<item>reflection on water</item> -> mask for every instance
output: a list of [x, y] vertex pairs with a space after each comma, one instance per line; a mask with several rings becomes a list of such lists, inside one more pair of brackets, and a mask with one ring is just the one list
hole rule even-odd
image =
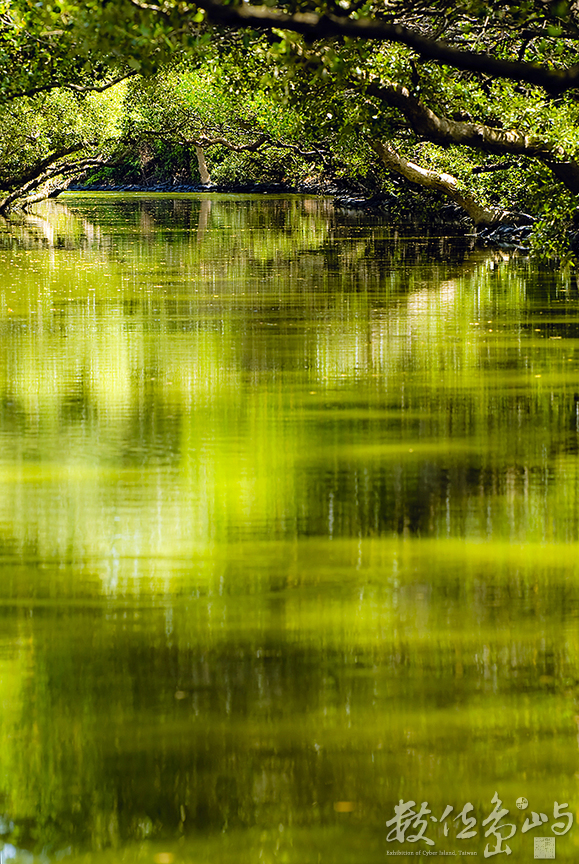
[[[0, 831], [3, 861], [23, 851], [83, 861], [194, 861], [379, 862], [392, 850], [476, 851], [483, 856], [496, 791], [518, 832], [509, 841], [515, 860], [530, 860], [535, 835], [553, 838], [554, 802], [577, 809], [579, 656], [579, 302], [574, 284], [495, 251], [476, 250], [470, 237], [406, 236], [368, 216], [335, 214], [329, 201], [294, 199], [68, 197], [2, 227], [0, 234], [0, 705]], [[399, 799], [429, 802], [428, 835], [437, 845], [386, 840]], [[456, 816], [468, 801], [478, 822], [475, 838], [458, 840]], [[558, 860], [576, 860], [579, 827], [556, 839]], [[524, 817], [532, 811], [547, 813], [549, 824], [523, 833]], [[454, 806], [449, 830], [439, 821], [446, 805]], [[530, 801], [526, 814], [514, 806], [521, 795]]]

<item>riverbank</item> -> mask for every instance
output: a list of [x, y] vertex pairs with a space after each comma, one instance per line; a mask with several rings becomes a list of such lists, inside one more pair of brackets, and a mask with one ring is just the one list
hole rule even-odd
[[94, 191], [111, 192], [125, 192], [156, 193], [163, 192], [188, 193], [251, 194], [287, 194], [340, 195], [354, 194], [351, 188], [335, 182], [327, 182], [292, 184], [276, 182], [254, 182], [205, 184], [195, 183], [179, 183], [170, 181], [149, 184], [95, 183], [71, 183], [66, 191], [90, 192]]
[[[392, 217], [401, 222], [426, 222], [430, 225], [447, 225], [467, 231], [473, 231], [472, 223], [461, 208], [442, 199], [438, 202], [432, 200], [432, 195], [425, 207], [424, 195], [417, 191], [406, 189], [404, 196], [385, 193], [369, 193], [335, 181], [291, 184], [278, 182], [254, 182], [205, 184], [164, 181], [148, 185], [115, 183], [71, 183], [66, 191], [86, 192], [133, 193], [178, 193], [253, 194], [287, 194], [322, 195], [334, 197], [334, 208], [344, 211], [360, 211]], [[473, 229], [485, 244], [528, 253], [528, 242], [531, 231], [530, 226], [516, 226], [506, 224], [494, 229]]]
[[424, 194], [406, 187], [398, 194], [374, 191], [356, 183], [333, 180], [322, 180], [294, 184], [282, 182], [259, 182], [255, 181], [208, 184], [167, 181], [148, 184], [114, 183], [71, 183], [66, 191], [89, 193], [91, 192], [156, 194], [161, 193], [206, 193], [238, 195], [243, 194], [292, 194], [333, 197], [335, 208], [344, 211], [360, 211], [389, 216], [401, 222], [424, 222], [430, 224], [446, 224], [468, 228], [470, 224], [463, 211], [442, 197], [438, 201], [432, 194], [426, 199]]

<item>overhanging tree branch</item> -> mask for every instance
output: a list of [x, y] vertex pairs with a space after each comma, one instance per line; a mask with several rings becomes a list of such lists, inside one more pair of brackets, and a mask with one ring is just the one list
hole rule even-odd
[[70, 155], [83, 149], [87, 145], [79, 143], [54, 151], [44, 159], [34, 165], [29, 169], [18, 176], [11, 176], [9, 180], [3, 185], [1, 166], [0, 167], [0, 184], [5, 190], [10, 191], [17, 188], [20, 188], [41, 174], [49, 167], [65, 157]]
[[494, 172], [508, 170], [512, 168], [517, 166], [517, 162], [513, 161], [508, 161], [500, 163], [487, 165], [474, 166], [472, 169], [472, 174], [477, 174]]
[[292, 150], [303, 158], [310, 159], [319, 159], [325, 163], [324, 155], [318, 150], [304, 151], [297, 145], [277, 140], [266, 133], [262, 133], [255, 141], [240, 145], [236, 144], [221, 136], [211, 138], [207, 136], [202, 136], [196, 140], [192, 139], [183, 139], [186, 143], [190, 143], [197, 147], [206, 148], [214, 145], [219, 144], [235, 152], [254, 152], [264, 147], [269, 147], [273, 149], [279, 149]]
[[554, 175], [574, 193], [579, 193], [579, 165], [561, 146], [539, 136], [529, 136], [517, 130], [506, 130], [494, 128], [481, 123], [457, 121], [437, 115], [414, 96], [402, 85], [390, 82], [368, 84], [366, 93], [401, 111], [415, 133], [432, 142], [443, 146], [454, 145], [465, 145], [484, 152], [499, 155], [520, 155], [539, 159], [551, 169]]
[[183, 139], [188, 143], [192, 144], [197, 147], [204, 149], [210, 146], [219, 144], [235, 152], [257, 152], [264, 144], [268, 143], [268, 136], [264, 134], [254, 141], [246, 144], [236, 144], [221, 136], [211, 138], [203, 136], [197, 139]]
[[47, 190], [45, 194], [30, 196], [32, 192], [56, 177], [63, 178], [69, 178], [79, 174], [88, 168], [99, 167], [110, 163], [106, 158], [98, 156], [90, 157], [66, 163], [61, 162], [51, 165], [45, 170], [40, 172], [32, 179], [12, 191], [0, 201], [0, 215], [4, 215], [17, 200], [22, 200], [23, 207], [35, 200], [41, 200], [49, 196], [52, 190]]
[[402, 157], [390, 146], [378, 141], [371, 141], [371, 146], [388, 169], [402, 176], [410, 182], [421, 187], [440, 192], [448, 197], [464, 210], [477, 226], [494, 226], [507, 222], [511, 224], [527, 224], [532, 221], [527, 214], [515, 213], [499, 208], [482, 206], [467, 192], [461, 189], [459, 182], [454, 176], [443, 172], [437, 172], [424, 168]]
[[11, 101], [25, 96], [30, 98], [39, 94], [49, 92], [57, 89], [68, 90], [79, 93], [104, 92], [117, 84], [140, 73], [136, 70], [132, 70], [103, 84], [85, 85], [75, 84], [64, 79], [50, 82], [44, 85], [12, 91], [10, 91], [9, 101]]
[[[197, 7], [204, 10], [209, 22], [236, 28], [283, 29], [299, 33], [310, 40], [339, 36], [390, 42], [406, 45], [424, 58], [442, 63], [454, 68], [536, 85], [554, 94], [579, 87], [579, 64], [575, 64], [566, 69], [558, 69], [521, 61], [503, 60], [486, 53], [468, 51], [455, 48], [442, 41], [425, 36], [415, 30], [404, 26], [371, 19], [356, 20], [328, 14], [322, 16], [311, 13], [297, 13], [290, 15], [266, 6], [254, 6], [244, 3], [238, 6], [223, 5], [215, 0], [199, 0]], [[192, 14], [196, 7], [190, 7], [188, 11]]]
[[366, 89], [366, 93], [399, 110], [410, 123], [413, 130], [418, 134], [437, 144], [447, 145], [452, 144], [465, 145], [497, 155], [508, 154], [524, 155], [543, 159], [566, 156], [564, 149], [550, 140], [535, 136], [527, 135], [517, 130], [505, 130], [474, 122], [457, 121], [439, 116], [425, 105], [404, 86], [393, 82], [369, 83]]

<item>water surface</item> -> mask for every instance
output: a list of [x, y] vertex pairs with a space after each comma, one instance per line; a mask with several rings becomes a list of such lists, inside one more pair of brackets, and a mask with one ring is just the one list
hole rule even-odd
[[[4, 861], [14, 854], [87, 862], [261, 862], [375, 864], [393, 851], [512, 852], [511, 861], [532, 860], [534, 837], [556, 838], [557, 860], [576, 860], [579, 828], [553, 830], [555, 802], [576, 815], [579, 705], [579, 299], [575, 282], [502, 251], [477, 249], [472, 237], [444, 237], [393, 228], [374, 216], [335, 213], [330, 201], [263, 197], [100, 197], [63, 197], [0, 227], [0, 823]], [[428, 802], [424, 823], [408, 826], [402, 843], [387, 826], [399, 801]], [[476, 836], [457, 838], [469, 815], [454, 819], [471, 803]], [[487, 817], [501, 809], [505, 809], [502, 847]], [[532, 810], [548, 819], [523, 834]]]

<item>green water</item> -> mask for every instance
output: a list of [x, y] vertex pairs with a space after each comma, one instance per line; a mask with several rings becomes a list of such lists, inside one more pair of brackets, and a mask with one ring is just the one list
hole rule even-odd
[[[495, 792], [508, 812], [501, 821], [512, 861], [533, 861], [535, 837], [555, 838], [557, 860], [578, 860], [579, 827], [555, 837], [554, 802], [576, 817], [579, 799], [579, 297], [574, 280], [503, 252], [477, 249], [471, 237], [441, 237], [398, 230], [371, 216], [335, 213], [330, 201], [305, 199], [69, 196], [0, 226], [0, 826], [0, 856], [79, 862], [376, 864], [395, 852], [478, 852], [497, 848], [491, 815]], [[415, 820], [399, 843], [386, 825], [400, 800], [428, 803], [426, 843]], [[464, 840], [460, 812], [470, 802], [477, 835]], [[532, 810], [549, 821], [522, 833]]]

